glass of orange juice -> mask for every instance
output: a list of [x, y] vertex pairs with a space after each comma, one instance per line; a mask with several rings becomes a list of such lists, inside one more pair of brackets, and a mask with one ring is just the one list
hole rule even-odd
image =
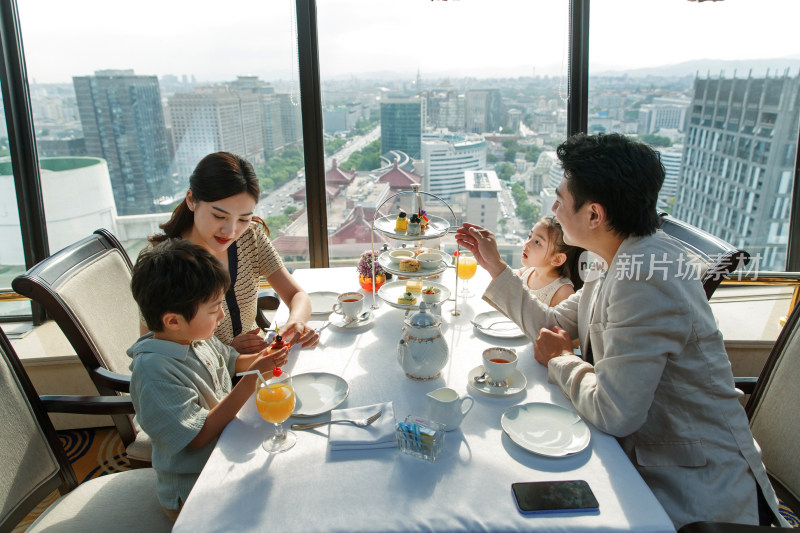
[[291, 416], [295, 406], [295, 394], [292, 386], [290, 374], [283, 372], [278, 376], [272, 375], [266, 384], [259, 379], [256, 391], [256, 400], [257, 410], [263, 419], [274, 424], [275, 430], [271, 436], [262, 443], [262, 447], [269, 453], [281, 453], [293, 447], [296, 442], [296, 435], [291, 431], [286, 431], [283, 426], [283, 422]]
[[468, 280], [472, 278], [476, 274], [477, 268], [477, 260], [468, 252], [460, 251], [458, 257], [457, 256], [458, 277], [464, 281], [463, 287], [460, 293], [461, 297], [466, 298], [474, 296], [474, 293], [469, 290], [468, 284]]

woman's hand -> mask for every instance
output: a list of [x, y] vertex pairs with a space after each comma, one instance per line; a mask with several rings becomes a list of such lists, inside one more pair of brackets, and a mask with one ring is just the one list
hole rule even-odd
[[542, 328], [534, 344], [534, 356], [537, 361], [546, 366], [550, 359], [568, 353], [572, 353], [572, 341], [568, 332], [560, 327], [555, 326], [552, 329]]
[[299, 344], [304, 348], [316, 346], [319, 341], [319, 335], [317, 331], [304, 322], [299, 322], [289, 321], [281, 328], [280, 333], [284, 340], [292, 345]]
[[455, 239], [459, 245], [471, 252], [479, 265], [489, 272], [493, 279], [503, 271], [507, 266], [501, 257], [493, 233], [480, 226], [464, 222], [455, 234]]
[[235, 350], [241, 354], [256, 354], [270, 345], [257, 333], [261, 330], [257, 328], [249, 332], [239, 335], [232, 340], [231, 345]]

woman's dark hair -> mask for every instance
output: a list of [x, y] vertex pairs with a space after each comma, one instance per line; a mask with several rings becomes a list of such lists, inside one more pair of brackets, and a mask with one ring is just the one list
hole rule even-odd
[[188, 321], [193, 319], [200, 305], [224, 293], [230, 285], [230, 276], [221, 262], [205, 249], [184, 239], [167, 239], [150, 247], [146, 247], [140, 254], [132, 272], [131, 290], [149, 329], [156, 332], [163, 330], [162, 319], [165, 313], [178, 313]]
[[567, 187], [574, 200], [574, 211], [588, 202], [597, 202], [605, 208], [609, 227], [623, 237], [650, 235], [660, 226], [655, 204], [664, 179], [664, 170], [659, 153], [644, 143], [634, 141], [620, 134], [603, 134], [591, 136], [581, 133], [569, 138], [557, 148], [557, 156], [561, 162]]
[[[585, 249], [566, 244], [563, 238], [563, 231], [560, 224], [554, 216], [544, 216], [537, 222], [542, 224], [547, 232], [549, 245], [554, 253], [564, 253], [567, 259], [556, 270], [559, 276], [568, 279], [573, 283], [573, 287], [575, 291], [579, 290], [583, 285], [583, 280], [580, 275], [579, 268], [579, 256]], [[550, 253], [550, 249], [548, 249], [548, 254]]]
[[[246, 192], [258, 203], [260, 196], [260, 189], [258, 180], [252, 165], [240, 156], [227, 152], [218, 152], [207, 155], [199, 162], [190, 178], [190, 190], [194, 199], [203, 202], [213, 202]], [[179, 238], [194, 225], [194, 214], [189, 208], [185, 199], [176, 207], [170, 219], [159, 227], [165, 232], [151, 236], [147, 239], [153, 244], [164, 241], [169, 238]], [[269, 230], [261, 218], [253, 216], [253, 221], [261, 225], [269, 236]]]

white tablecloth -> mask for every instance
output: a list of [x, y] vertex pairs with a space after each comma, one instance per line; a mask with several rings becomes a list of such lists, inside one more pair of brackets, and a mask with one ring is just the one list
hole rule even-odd
[[[322, 332], [320, 346], [300, 352], [287, 368], [294, 374], [313, 371], [333, 372], [349, 381], [350, 393], [342, 408], [392, 401], [398, 421], [408, 414], [427, 415], [426, 393], [446, 385], [474, 398], [476, 404], [458, 429], [447, 433], [443, 451], [434, 464], [390, 449], [329, 452], [326, 429], [297, 432], [297, 446], [283, 454], [269, 455], [259, 447], [271, 426], [259, 418], [253, 399], [225, 429], [174, 527], [176, 533], [272, 531], [281, 533], [319, 531], [331, 532], [490, 531], [621, 531], [654, 532], [674, 531], [671, 521], [613, 438], [591, 427], [590, 447], [564, 459], [538, 456], [516, 445], [501, 429], [501, 414], [511, 406], [529, 402], [548, 402], [572, 409], [570, 403], [556, 387], [546, 382], [546, 368], [533, 360], [532, 345], [527, 339], [503, 340], [477, 334], [469, 321], [478, 313], [492, 309], [479, 297], [490, 278], [482, 268], [469, 284], [478, 295], [458, 304], [462, 316], [452, 317], [453, 302], [445, 303], [443, 332], [450, 348], [450, 360], [439, 379], [415, 382], [404, 375], [395, 355], [405, 313], [378, 300], [375, 323], [358, 331], [343, 331], [330, 326]], [[561, 480], [586, 479], [599, 501], [600, 513], [523, 516], [516, 509], [510, 488], [512, 482]], [[527, 376], [527, 390], [508, 398], [487, 397], [467, 387], [467, 373], [481, 363], [481, 352], [489, 346], [515, 347], [520, 356], [518, 368]], [[358, 291], [355, 268], [295, 270], [294, 276], [306, 291]], [[454, 274], [451, 269], [439, 281], [454, 289]], [[290, 419], [287, 423], [327, 420], [328, 414], [308, 419]], [[370, 292], [364, 302], [372, 304]]]

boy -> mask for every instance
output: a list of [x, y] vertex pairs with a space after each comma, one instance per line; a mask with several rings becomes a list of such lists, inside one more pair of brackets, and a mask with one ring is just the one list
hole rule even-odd
[[152, 462], [157, 474], [158, 498], [168, 516], [174, 521], [206, 462], [222, 430], [234, 417], [255, 390], [257, 376], [248, 374], [232, 387], [231, 375], [246, 370], [268, 371], [287, 362], [288, 346], [274, 351], [268, 348], [258, 354], [241, 355], [214, 337], [214, 331], [224, 316], [221, 304], [231, 280], [223, 265], [206, 250], [183, 239], [165, 241], [142, 252], [133, 270], [131, 284], [132, 292], [150, 332], [139, 339], [127, 352], [132, 359], [130, 392], [139, 424], [151, 438], [153, 447]]

